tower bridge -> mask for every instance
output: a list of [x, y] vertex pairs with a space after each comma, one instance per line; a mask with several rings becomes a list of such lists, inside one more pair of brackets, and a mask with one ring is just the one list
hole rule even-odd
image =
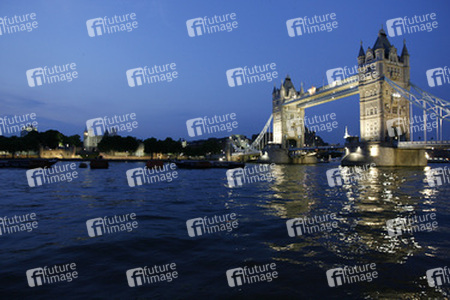
[[[340, 99], [359, 94], [360, 102], [360, 140], [347, 148], [347, 160], [358, 162], [368, 161], [377, 162], [381, 165], [426, 165], [425, 149], [434, 148], [450, 148], [450, 141], [426, 142], [426, 129], [424, 133], [424, 141], [416, 142], [412, 141], [413, 134], [410, 123], [413, 105], [420, 107], [424, 114], [424, 124], [428, 114], [433, 113], [438, 117], [437, 137], [442, 140], [442, 120], [450, 120], [450, 103], [426, 92], [417, 86], [410, 82], [410, 57], [405, 41], [400, 56], [395, 46], [390, 43], [383, 29], [380, 29], [374, 45], [365, 51], [362, 42], [357, 59], [357, 74], [346, 78], [343, 68], [332, 69], [327, 72], [328, 85], [320, 87], [312, 87], [305, 92], [302, 84], [300, 91], [296, 90], [289, 76], [286, 77], [280, 88], [274, 87], [272, 94], [272, 114], [258, 137], [249, 148], [253, 151], [259, 151], [270, 142], [267, 137], [271, 137], [270, 143], [277, 145], [287, 153], [291, 150], [298, 154], [301, 149], [307, 150], [305, 143], [305, 109]], [[272, 126], [272, 134], [268, 134]]]

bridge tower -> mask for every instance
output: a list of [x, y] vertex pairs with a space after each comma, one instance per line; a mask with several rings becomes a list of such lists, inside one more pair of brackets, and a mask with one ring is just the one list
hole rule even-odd
[[304, 108], [298, 108], [295, 106], [284, 106], [283, 104], [288, 101], [298, 98], [304, 93], [302, 85], [300, 92], [296, 91], [296, 90], [288, 74], [278, 90], [275, 86], [272, 93], [273, 101], [273, 142], [277, 144], [281, 144], [283, 148], [296, 147], [303, 147], [305, 130], [304, 121], [305, 112]]
[[388, 78], [407, 90], [410, 90], [410, 58], [405, 42], [400, 57], [397, 53], [397, 50], [389, 41], [383, 28], [379, 32], [373, 48], [368, 47], [365, 53], [361, 42], [358, 58], [359, 90], [360, 98], [360, 135], [362, 141], [387, 142], [397, 140], [406, 141], [410, 140], [409, 127], [410, 129], [410, 106], [409, 101], [396, 92], [384, 79]]

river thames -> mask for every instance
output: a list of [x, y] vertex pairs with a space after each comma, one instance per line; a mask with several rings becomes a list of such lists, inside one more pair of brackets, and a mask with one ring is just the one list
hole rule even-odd
[[[444, 267], [450, 260], [450, 206], [448, 200], [450, 190], [449, 183], [432, 187], [426, 181], [425, 168], [370, 168], [370, 175], [356, 182], [329, 187], [326, 172], [339, 165], [331, 163], [312, 166], [300, 165], [276, 165], [273, 170], [274, 180], [229, 187], [225, 169], [178, 170], [178, 177], [172, 181], [129, 187], [125, 173], [128, 169], [144, 167], [144, 163], [111, 163], [109, 170], [77, 169], [78, 177], [71, 182], [54, 183], [30, 188], [24, 170], [0, 169], [0, 187], [2, 191], [1, 216], [13, 217], [34, 214], [38, 225], [33, 230], [9, 233], [2, 226], [0, 280], [2, 284], [1, 299], [16, 299], [30, 297], [37, 299], [59, 298], [72, 299], [147, 299], [250, 298], [255, 299], [272, 298], [320, 299], [337, 298], [357, 299], [366, 298], [443, 298], [448, 296], [449, 284], [430, 288], [426, 278], [427, 270]], [[77, 273], [74, 279], [29, 287], [27, 270], [61, 265], [74, 264]], [[326, 271], [346, 266], [373, 266], [377, 273], [373, 278], [340, 284], [330, 286]], [[434, 215], [435, 226], [429, 230], [404, 231], [399, 235], [388, 235], [387, 222], [398, 217], [410, 220], [430, 214]], [[236, 282], [231, 288], [227, 271], [238, 268], [254, 269], [259, 266], [272, 266], [276, 275], [270, 280]], [[131, 287], [127, 271], [146, 267], [155, 269], [155, 264], [160, 271], [176, 270], [176, 276], [159, 281]], [[201, 235], [189, 231], [188, 219], [233, 216], [234, 225]], [[107, 217], [113, 223], [114, 216], [136, 222], [116, 232], [100, 234], [89, 230], [88, 220]], [[301, 228], [301, 234], [286, 223], [293, 218], [304, 218], [309, 229]], [[331, 215], [335, 226], [313, 227], [311, 222], [322, 222]]]

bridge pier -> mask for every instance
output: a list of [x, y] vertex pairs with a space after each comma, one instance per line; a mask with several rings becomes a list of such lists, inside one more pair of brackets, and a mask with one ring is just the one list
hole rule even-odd
[[317, 158], [316, 156], [304, 155], [305, 156], [296, 157], [292, 158], [291, 161], [292, 164], [316, 164], [317, 162]]
[[344, 166], [349, 166], [373, 164], [382, 167], [423, 167], [427, 165], [427, 161], [424, 149], [404, 149], [398, 148], [391, 144], [378, 142], [359, 143], [350, 145], [346, 145], [346, 154], [340, 163]]

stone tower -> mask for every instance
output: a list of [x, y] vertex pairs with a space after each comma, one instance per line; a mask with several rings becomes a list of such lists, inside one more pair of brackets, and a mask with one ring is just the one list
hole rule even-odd
[[383, 28], [379, 32], [373, 48], [369, 47], [365, 53], [361, 42], [358, 58], [359, 88], [360, 100], [360, 132], [362, 141], [388, 141], [401, 140], [406, 141], [410, 139], [409, 131], [410, 109], [409, 101], [398, 94], [393, 89], [384, 79], [388, 78], [409, 91], [410, 69], [409, 55], [405, 42], [400, 57], [397, 53], [397, 49], [389, 42]]
[[287, 149], [291, 146], [298, 147], [303, 147], [304, 143], [304, 117], [305, 113], [303, 108], [299, 108], [292, 106], [283, 106], [283, 104], [292, 100], [299, 98], [304, 92], [302, 87], [299, 93], [297, 92], [288, 74], [278, 90], [275, 86], [272, 93], [273, 103], [273, 143], [280, 144]]

